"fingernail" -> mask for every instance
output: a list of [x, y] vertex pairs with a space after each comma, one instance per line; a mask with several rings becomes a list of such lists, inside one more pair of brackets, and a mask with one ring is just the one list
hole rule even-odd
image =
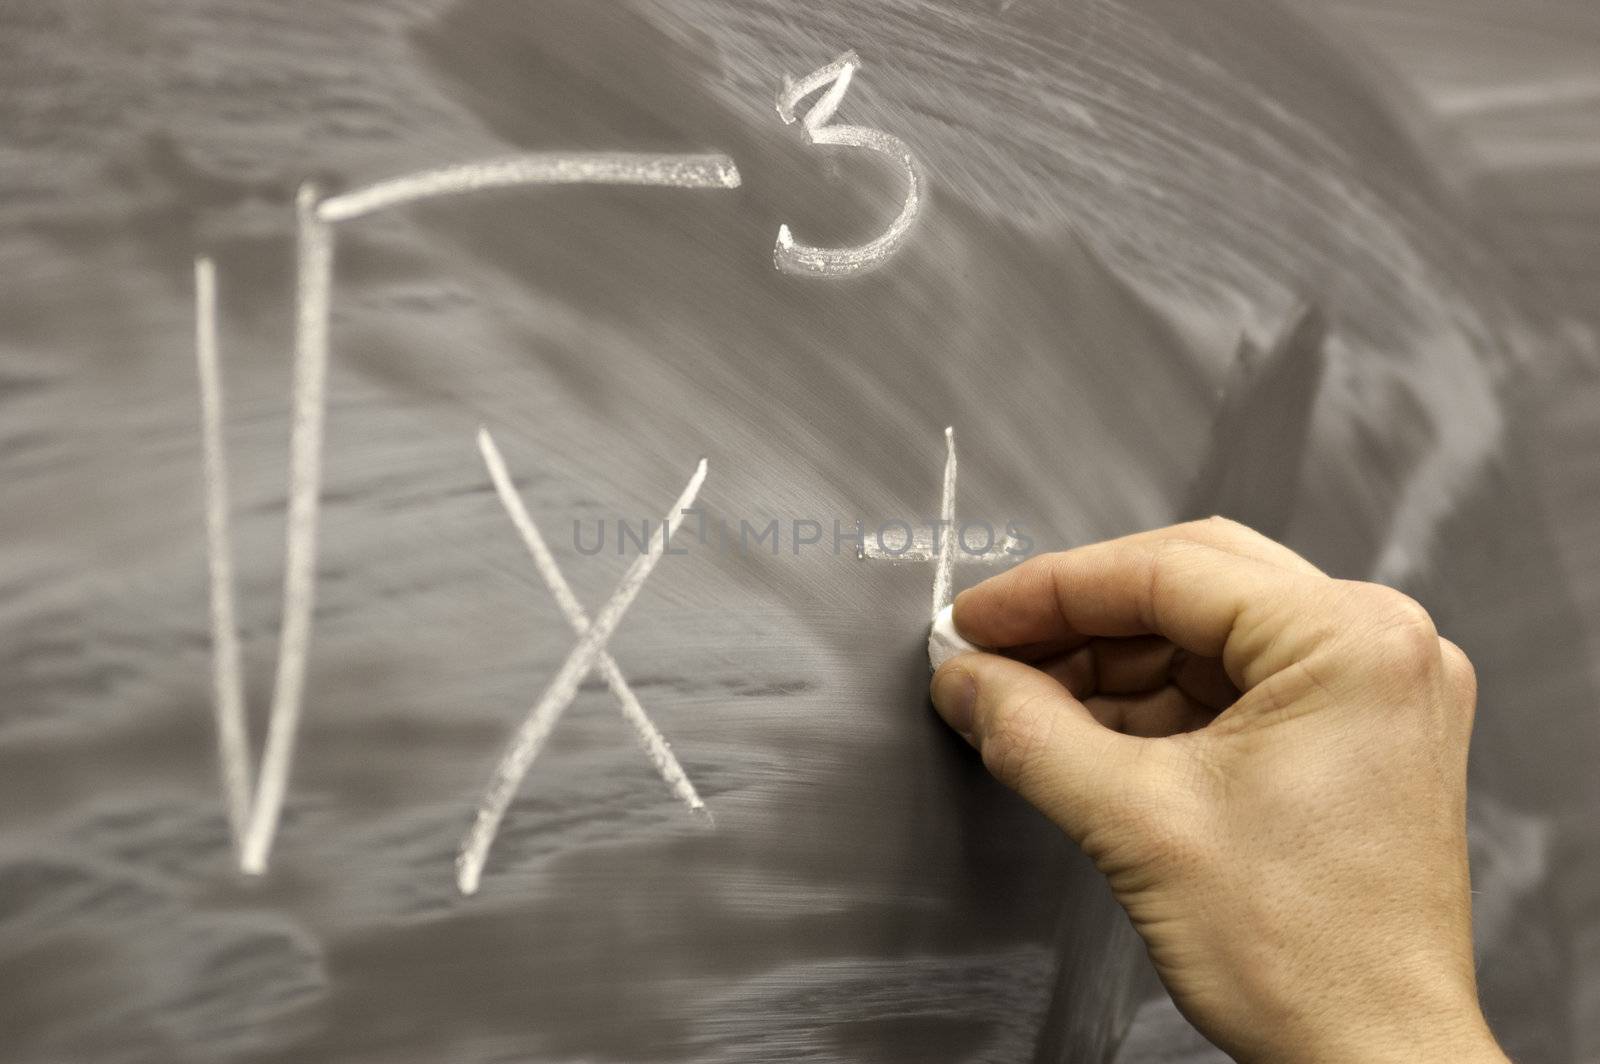
[[976, 693], [976, 684], [971, 674], [963, 668], [945, 668], [935, 675], [931, 695], [935, 708], [946, 723], [963, 736], [970, 736], [972, 730]]

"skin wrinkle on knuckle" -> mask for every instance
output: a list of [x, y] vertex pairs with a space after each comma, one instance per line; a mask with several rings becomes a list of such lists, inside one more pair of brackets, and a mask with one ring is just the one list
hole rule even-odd
[[[1224, 666], [1230, 677], [1242, 691], [1265, 682], [1277, 673], [1342, 637], [1342, 627], [1326, 618], [1326, 612], [1306, 603], [1317, 599], [1308, 592], [1318, 587], [1315, 582], [1280, 589], [1271, 599], [1243, 604], [1234, 619], [1232, 629], [1222, 650]], [[1282, 619], [1287, 613], [1291, 620]]]
[[1316, 707], [1306, 705], [1309, 695], [1314, 692], [1321, 693], [1331, 701], [1333, 697], [1307, 661], [1302, 659], [1293, 662], [1276, 676], [1276, 697], [1280, 709], [1286, 713], [1292, 708], [1305, 709]]
[[1308, 576], [1324, 576], [1318, 568], [1288, 547], [1264, 535], [1248, 525], [1226, 516], [1214, 515], [1179, 525], [1180, 534], [1197, 540], [1200, 544], [1290, 573]]
[[[1073, 627], [1068, 618], [1065, 604], [1068, 600], [1064, 580], [1066, 565], [1066, 551], [1062, 553], [1044, 556], [1039, 559], [1047, 578], [1052, 604], [1055, 610], [1057, 630], [1063, 634], [1073, 632]], [[1044, 565], [1048, 558], [1050, 564]]]
[[1443, 660], [1436, 633], [1431, 620], [1419, 607], [1396, 606], [1394, 613], [1376, 634], [1374, 645], [1389, 667], [1406, 676], [1417, 676], [1443, 670]]
[[1296, 661], [1295, 665], [1300, 673], [1314, 690], [1319, 693], [1331, 704], [1337, 701], [1337, 696], [1330, 681], [1323, 677], [1323, 661], [1314, 655], [1302, 658]]
[[[1241, 566], [1253, 568], [1262, 564], [1254, 559], [1235, 555], [1207, 544], [1181, 542], [1168, 554], [1160, 588], [1163, 593], [1177, 595], [1174, 589], [1184, 587], [1182, 579], [1172, 580], [1183, 575], [1183, 564], [1205, 568], [1236, 568]], [[1205, 656], [1227, 660], [1242, 631], [1247, 629], [1246, 618], [1252, 611], [1251, 601], [1241, 595], [1235, 595], [1228, 606], [1219, 631], [1207, 633], [1204, 638], [1211, 644], [1200, 651]], [[1238, 677], [1230, 671], [1230, 678], [1237, 684]], [[1181, 605], [1181, 600], [1175, 600], [1173, 605]]]
[[1351, 581], [1340, 581], [1343, 591], [1340, 614], [1350, 620], [1340, 639], [1350, 663], [1368, 677], [1384, 677], [1404, 682], [1442, 671], [1443, 661], [1438, 634], [1431, 617], [1421, 605], [1407, 595], [1383, 585]]
[[1438, 634], [1431, 617], [1423, 606], [1414, 599], [1400, 591], [1378, 584], [1366, 584], [1365, 596], [1374, 615], [1374, 619], [1384, 630], [1397, 632], [1408, 638], [1425, 638], [1431, 641], [1438, 640]]
[[1142, 609], [1142, 621], [1148, 630], [1154, 633], [1165, 633], [1164, 620], [1170, 613], [1163, 605], [1170, 588], [1175, 558], [1189, 552], [1206, 549], [1201, 545], [1190, 540], [1176, 539], [1162, 540], [1149, 555], [1147, 581]]
[[1224, 665], [1231, 679], [1243, 689], [1263, 683], [1296, 659], [1294, 649], [1284, 650], [1285, 644], [1302, 642], [1301, 637], [1290, 625], [1269, 625], [1258, 621], [1250, 622], [1241, 617], [1236, 623], [1224, 649]]
[[1291, 709], [1296, 701], [1291, 692], [1283, 690], [1287, 683], [1288, 669], [1284, 669], [1269, 676], [1252, 686], [1240, 704], [1249, 711], [1250, 718], [1255, 720], [1276, 721], [1289, 718]]
[[1392, 606], [1391, 626], [1419, 640], [1426, 640], [1430, 642], [1429, 650], [1434, 653], [1438, 652], [1437, 642], [1439, 635], [1431, 616], [1425, 608], [1414, 599], [1397, 591]]

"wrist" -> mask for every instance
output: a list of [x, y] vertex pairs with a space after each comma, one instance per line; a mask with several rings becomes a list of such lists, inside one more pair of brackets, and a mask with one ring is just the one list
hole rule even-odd
[[1268, 1038], [1237, 1058], [1248, 1064], [1434, 1064], [1508, 1064], [1481, 1011], [1469, 969], [1463, 978], [1446, 978], [1437, 963], [1405, 966], [1403, 970], [1380, 973], [1374, 964], [1356, 989], [1337, 980], [1323, 980], [1315, 991], [1303, 982], [1298, 993], [1255, 996], [1254, 1031]]
[[1418, 1016], [1413, 1023], [1399, 1026], [1366, 1026], [1355, 1020], [1336, 1034], [1277, 1059], [1291, 1061], [1295, 1064], [1509, 1064], [1509, 1060], [1478, 1011], [1474, 1009], [1470, 1014], [1454, 1017], [1443, 1023], [1428, 1023]]

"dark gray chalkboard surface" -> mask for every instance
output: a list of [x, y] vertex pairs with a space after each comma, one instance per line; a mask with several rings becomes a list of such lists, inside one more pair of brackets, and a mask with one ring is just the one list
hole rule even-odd
[[[0, 1038], [7, 1061], [467, 1064], [514, 1061], [1108, 1061], [1150, 985], [1139, 944], [1082, 855], [996, 784], [927, 711], [925, 645], [933, 567], [833, 551], [833, 527], [936, 515], [947, 424], [962, 449], [958, 517], [1018, 526], [1044, 551], [1217, 510], [1256, 524], [1342, 576], [1387, 580], [1420, 596], [1479, 663], [1483, 688], [1472, 817], [1488, 1015], [1523, 1061], [1568, 1060], [1564, 929], [1595, 904], [1591, 888], [1553, 885], [1594, 801], [1597, 735], [1564, 587], [1524, 480], [1517, 384], [1529, 365], [1565, 357], [1362, 70], [1269, 0], [937, 3], [745, 0], [386, 0], [368, 3], [155, 0], [138, 6], [28, 2], [0, 7], [0, 515]], [[281, 826], [264, 876], [238, 874], [216, 765], [192, 260], [214, 260], [246, 694], [257, 751], [271, 700], [281, 601], [298, 185], [312, 178], [326, 196], [441, 164], [549, 152], [724, 153], [738, 164], [737, 189], [515, 188], [417, 204], [341, 225], [334, 267], [318, 594], [304, 709]], [[693, 815], [663, 787], [603, 683], [588, 679], [516, 795], [473, 897], [457, 893], [453, 860], [496, 758], [576, 640], [500, 505], [474, 441], [486, 425], [584, 609], [598, 610], [632, 559], [615, 552], [615, 521], [659, 516], [704, 456], [707, 516], [782, 530], [778, 552], [677, 540], [610, 641], [610, 653], [713, 815]], [[905, 242], [875, 271], [832, 280], [774, 269], [777, 229], [826, 247], [872, 240], [902, 207], [905, 177], [871, 152], [813, 147], [773, 106], [780, 87], [852, 48], [862, 61], [836, 118], [900, 137], [916, 157], [925, 196]], [[794, 521], [818, 521], [822, 543], [794, 550]], [[603, 520], [609, 549], [584, 552]]]

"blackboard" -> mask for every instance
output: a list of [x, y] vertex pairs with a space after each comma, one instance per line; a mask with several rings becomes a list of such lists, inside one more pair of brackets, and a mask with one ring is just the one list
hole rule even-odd
[[[927, 710], [925, 645], [934, 565], [856, 546], [847, 533], [938, 517], [949, 425], [961, 454], [957, 517], [1017, 530], [1043, 551], [1215, 511], [1254, 523], [1338, 574], [1406, 587], [1479, 662], [1483, 691], [1472, 809], [1486, 1002], [1511, 1047], [1560, 1060], [1555, 995], [1568, 970], [1550, 876], [1593, 789], [1596, 732], [1569, 726], [1591, 697], [1519, 444], [1518, 379], [1560, 348], [1524, 310], [1518, 286], [1358, 65], [1275, 4], [1120, 3], [436, 2], [9, 7], [2, 13], [0, 399], [6, 489], [0, 752], [0, 1026], [16, 1061], [1069, 1061], [1110, 1059], [1151, 985], [1138, 942], [1084, 858], [979, 767]], [[699, 187], [500, 186], [335, 220], [316, 586], [302, 710], [270, 858], [241, 875], [218, 766], [196, 314], [197, 275], [213, 281], [237, 621], [253, 758], [273, 706], [282, 605], [292, 385], [307, 212], [388, 179], [463, 163], [619, 152], [728, 159], [739, 176]], [[604, 681], [590, 674], [515, 792], [473, 894], [460, 892], [455, 859], [498, 757], [578, 639], [500, 502], [476, 440], [486, 428], [579, 603], [593, 615], [637, 557], [616, 536], [664, 513], [704, 458], [703, 517], [734, 542], [683, 527], [608, 642], [608, 653], [706, 807], [696, 813], [662, 781]], [[836, 277], [774, 266], [777, 232], [822, 249], [870, 243], [906, 208], [908, 168], [894, 153], [820, 144], [776, 105], [785, 84], [853, 53], [857, 64], [832, 120], [894, 136], [913, 160], [920, 196], [912, 223], [872, 268]], [[958, 589], [1007, 560], [957, 564]]]

